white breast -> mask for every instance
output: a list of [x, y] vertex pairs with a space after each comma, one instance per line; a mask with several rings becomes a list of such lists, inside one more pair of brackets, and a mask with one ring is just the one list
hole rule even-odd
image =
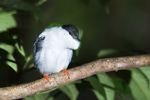
[[[46, 29], [43, 33], [40, 34], [40, 36], [44, 35], [45, 37], [45, 39], [42, 46], [43, 46], [42, 50], [40, 51], [36, 54], [36, 58], [38, 65], [37, 67], [42, 74], [43, 72], [48, 75], [59, 72], [64, 68], [67, 69], [68, 66], [71, 60], [73, 52], [73, 51], [71, 50], [76, 49], [79, 47], [80, 43], [79, 41], [75, 40], [68, 34], [66, 30], [65, 30], [60, 27], [57, 27], [50, 29]], [[56, 28], [57, 28], [58, 31], [56, 31]]]
[[58, 50], [50, 49], [52, 50], [41, 51], [41, 58], [38, 60], [43, 62], [41, 62], [41, 66], [39, 66], [40, 72], [43, 73], [43, 72], [48, 75], [59, 72], [64, 68], [67, 69], [68, 66], [71, 60], [72, 56], [72, 50], [67, 49], [65, 50], [61, 50], [63, 51]]

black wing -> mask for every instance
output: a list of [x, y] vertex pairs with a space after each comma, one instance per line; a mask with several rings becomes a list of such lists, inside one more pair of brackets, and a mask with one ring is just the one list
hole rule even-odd
[[33, 51], [34, 55], [39, 51], [42, 49], [42, 45], [45, 38], [45, 36], [40, 36], [42, 37], [38, 37], [35, 41], [33, 47]]
[[35, 57], [36, 53], [40, 51], [42, 49], [42, 45], [44, 41], [45, 37], [46, 36], [42, 36], [37, 38], [36, 39], [33, 46], [33, 50], [34, 62], [35, 67], [37, 67], [37, 62], [35, 61]]

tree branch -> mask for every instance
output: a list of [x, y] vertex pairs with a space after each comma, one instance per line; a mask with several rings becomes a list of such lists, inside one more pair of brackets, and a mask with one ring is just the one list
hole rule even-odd
[[29, 96], [34, 95], [43, 91], [45, 91], [59, 86], [67, 83], [72, 82], [76, 80], [82, 79], [89, 76], [99, 73], [107, 72], [112, 71], [116, 71], [124, 69], [133, 68], [139, 67], [150, 66], [150, 55], [140, 55], [142, 56], [137, 56], [123, 57], [113, 58], [101, 59], [85, 64], [68, 70], [70, 79], [68, 76], [61, 72], [56, 74], [51, 75], [50, 82], [46, 82], [48, 81], [44, 78], [37, 80], [33, 82], [28, 83], [16, 86], [0, 88], [0, 99], [3, 100], [8, 100], [21, 98]]

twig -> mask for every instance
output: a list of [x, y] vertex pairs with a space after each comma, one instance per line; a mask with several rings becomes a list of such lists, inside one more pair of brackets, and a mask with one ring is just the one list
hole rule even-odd
[[20, 85], [16, 86], [0, 88], [0, 100], [8, 100], [21, 98], [29, 96], [34, 95], [43, 91], [45, 91], [59, 86], [67, 83], [72, 82], [76, 80], [82, 79], [89, 76], [99, 73], [107, 72], [112, 71], [116, 71], [124, 69], [133, 68], [139, 67], [150, 66], [150, 55], [140, 55], [142, 56], [137, 56], [123, 57], [113, 58], [101, 59], [85, 64], [68, 70], [70, 79], [68, 76], [61, 72], [56, 74], [51, 75], [50, 82], [46, 82], [48, 81], [44, 78], [40, 79], [36, 81]]

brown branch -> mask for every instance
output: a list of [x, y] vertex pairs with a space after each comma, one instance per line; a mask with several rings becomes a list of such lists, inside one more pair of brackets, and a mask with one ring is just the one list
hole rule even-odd
[[20, 85], [16, 86], [0, 88], [0, 100], [8, 100], [21, 98], [29, 96], [34, 95], [43, 91], [45, 91], [59, 86], [67, 83], [72, 82], [76, 80], [82, 79], [89, 76], [99, 73], [111, 71], [116, 71], [124, 69], [133, 68], [139, 67], [150, 66], [150, 55], [143, 55], [139, 56], [123, 57], [113, 58], [101, 59], [85, 64], [68, 70], [69, 74], [70, 74], [70, 78], [67, 77], [67, 75], [63, 75], [65, 74], [61, 72], [56, 74], [51, 75], [50, 82], [46, 82], [48, 81], [44, 78], [40, 79], [36, 81]]

